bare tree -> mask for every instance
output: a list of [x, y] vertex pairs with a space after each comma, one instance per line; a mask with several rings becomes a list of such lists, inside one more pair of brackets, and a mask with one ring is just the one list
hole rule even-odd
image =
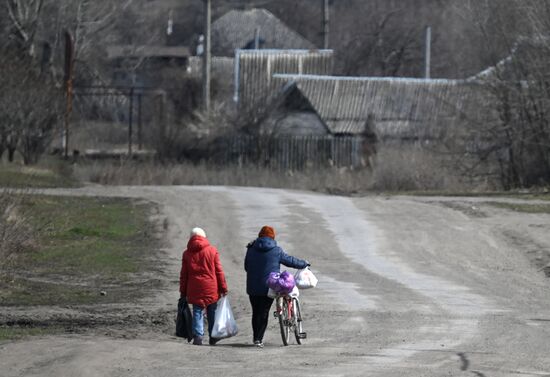
[[42, 9], [44, 4], [44, 0], [5, 0], [5, 4], [11, 25], [11, 35], [19, 46], [21, 48], [26, 51], [33, 57], [35, 53], [35, 38], [37, 34], [40, 18], [42, 14]]
[[34, 164], [49, 145], [58, 124], [61, 112], [62, 93], [49, 78], [42, 76], [33, 66], [32, 60], [28, 58], [21, 58], [13, 55], [9, 58], [3, 58], [0, 64], [0, 69], [6, 74], [2, 76], [2, 84], [3, 90], [0, 96], [0, 129], [10, 153], [9, 159], [13, 159], [13, 149], [15, 145], [23, 158], [25, 164]]
[[[465, 2], [466, 10], [471, 13], [469, 18], [477, 29], [485, 50], [484, 59], [493, 59], [495, 63], [475, 77], [479, 101], [472, 106], [457, 129], [449, 136], [452, 141], [451, 151], [458, 156], [470, 155], [467, 166], [469, 172], [475, 176], [491, 171], [497, 175], [500, 185], [506, 189], [548, 184], [550, 180], [550, 69], [547, 65], [550, 55], [550, 25], [547, 20], [550, 15], [550, 8], [544, 1], [532, 0], [507, 0], [499, 1], [485, 0], [476, 2]], [[496, 58], [505, 47], [508, 51], [506, 55]]]

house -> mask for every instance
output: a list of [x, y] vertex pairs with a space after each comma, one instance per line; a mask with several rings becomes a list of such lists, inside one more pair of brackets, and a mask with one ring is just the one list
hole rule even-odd
[[113, 81], [114, 85], [156, 87], [160, 81], [160, 76], [165, 70], [173, 69], [179, 72], [187, 70], [189, 63], [190, 51], [187, 47], [181, 46], [146, 46], [124, 45], [112, 45], [106, 47], [107, 57], [113, 70]]
[[[212, 95], [215, 102], [238, 103], [239, 110], [249, 109], [257, 106], [273, 93], [275, 88], [270, 85], [272, 75], [276, 73], [313, 74], [333, 74], [333, 50], [318, 50], [315, 45], [291, 29], [266, 9], [251, 9], [249, 10], [233, 10], [223, 15], [212, 24], [211, 74], [212, 80]], [[200, 79], [202, 75], [202, 56], [194, 56], [190, 58], [189, 71], [190, 76]], [[203, 51], [200, 45], [197, 51]]]
[[248, 10], [233, 10], [223, 15], [212, 24], [212, 55], [233, 57], [238, 49], [306, 49], [304, 50], [316, 49], [315, 45], [293, 30], [286, 25], [271, 13], [264, 9], [252, 9]]
[[[333, 50], [237, 50], [234, 57], [213, 56], [211, 62], [212, 92], [213, 98], [216, 102], [235, 103], [240, 111], [248, 111], [252, 109], [259, 109], [267, 104], [278, 92], [277, 83], [272, 79], [274, 75], [279, 73], [296, 74], [308, 74], [329, 75], [333, 73]], [[202, 76], [202, 58], [194, 56], [189, 58], [189, 74], [199, 80]]]
[[448, 127], [461, 120], [461, 115], [478, 116], [483, 112], [483, 93], [477, 84], [461, 80], [365, 77], [345, 77], [333, 76], [274, 74], [273, 79], [279, 89], [279, 95], [269, 120], [264, 127], [269, 127], [272, 134], [301, 134], [306, 130], [315, 135], [354, 136], [371, 136], [380, 139], [430, 139], [435, 138]]
[[294, 74], [329, 75], [333, 73], [333, 50], [237, 50], [235, 57], [234, 101], [238, 104], [239, 111], [261, 111], [278, 93], [280, 83], [272, 78], [277, 74]]

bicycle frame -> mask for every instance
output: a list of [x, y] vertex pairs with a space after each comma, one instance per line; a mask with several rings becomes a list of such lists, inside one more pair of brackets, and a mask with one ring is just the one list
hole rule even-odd
[[[283, 315], [283, 312], [286, 308], [286, 319], [287, 321], [291, 321], [294, 314], [292, 298], [289, 296], [279, 296], [276, 300], [277, 305], [276, 303], [277, 316], [279, 316]], [[283, 303], [283, 300], [286, 301], [286, 307]]]

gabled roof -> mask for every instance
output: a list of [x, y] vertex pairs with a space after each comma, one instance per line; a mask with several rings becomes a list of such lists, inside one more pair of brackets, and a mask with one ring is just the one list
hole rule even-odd
[[[396, 134], [410, 132], [411, 127], [421, 123], [425, 124], [444, 119], [457, 118], [456, 113], [463, 110], [466, 105], [470, 106], [474, 97], [473, 85], [460, 80], [362, 77], [347, 77], [304, 75], [274, 75], [274, 79], [279, 81], [280, 87], [286, 83], [286, 93], [294, 89], [299, 90], [308, 101], [333, 134], [362, 134], [370, 121], [374, 121], [377, 127], [377, 132]], [[391, 131], [388, 127], [397, 128]], [[380, 131], [378, 127], [386, 127]]]
[[248, 44], [255, 39], [257, 30], [262, 41], [262, 48], [271, 49], [316, 49], [315, 45], [290, 28], [266, 9], [253, 9], [251, 10], [233, 10], [227, 13], [212, 23], [212, 54], [219, 56], [234, 56], [235, 50], [245, 48]]

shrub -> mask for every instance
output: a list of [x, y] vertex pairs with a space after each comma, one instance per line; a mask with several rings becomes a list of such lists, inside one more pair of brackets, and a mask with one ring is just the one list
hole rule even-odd
[[402, 143], [382, 144], [377, 147], [378, 151], [375, 157], [369, 188], [378, 191], [403, 191], [426, 190], [460, 190], [463, 186], [459, 178], [451, 168], [450, 163], [445, 162], [444, 157], [420, 146]]

